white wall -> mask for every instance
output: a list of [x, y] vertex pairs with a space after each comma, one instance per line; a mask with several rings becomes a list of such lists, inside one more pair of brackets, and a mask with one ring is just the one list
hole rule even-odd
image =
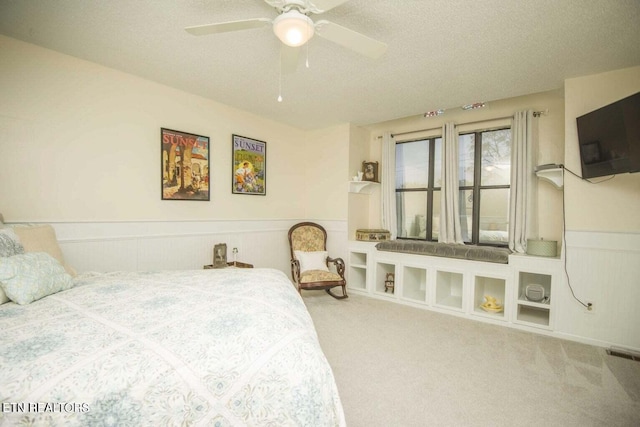
[[[349, 175], [348, 180], [352, 180], [362, 169], [362, 161], [370, 161], [369, 148], [369, 132], [363, 128], [352, 126], [351, 129], [349, 153], [348, 155], [349, 163], [348, 171]], [[348, 193], [348, 238], [355, 241], [356, 235], [357, 228], [367, 228], [368, 220], [370, 195], [365, 193]], [[379, 186], [372, 186], [367, 189], [373, 192], [379, 192]]]
[[305, 135], [304, 153], [295, 161], [303, 167], [304, 172], [305, 204], [305, 213], [307, 218], [342, 220], [347, 220], [347, 198], [346, 183], [349, 178], [348, 164], [349, 158], [350, 124], [344, 124], [329, 128], [311, 131]]
[[[306, 206], [302, 200], [290, 195], [305, 192], [304, 165], [300, 163], [308, 143], [303, 131], [228, 107], [212, 101], [88, 62], [5, 37], [0, 37], [0, 133], [0, 207], [7, 221], [120, 221], [141, 220], [276, 219], [305, 217]], [[161, 126], [210, 137], [211, 198], [209, 202], [161, 200], [160, 135]], [[267, 196], [231, 195], [231, 136], [235, 133], [267, 142]]]
[[[538, 139], [537, 164], [564, 163], [564, 99], [562, 89], [519, 97], [488, 102], [485, 108], [469, 111], [458, 109], [447, 110], [443, 116], [425, 118], [420, 115], [374, 124], [366, 127], [370, 132], [370, 160], [381, 160], [381, 141], [379, 137], [385, 130], [397, 134], [424, 129], [435, 129], [429, 131], [398, 136], [397, 141], [408, 140], [437, 135], [441, 135], [441, 129], [444, 123], [449, 122], [460, 124], [472, 122], [483, 122], [460, 126], [459, 131], [467, 131], [485, 129], [491, 126], [510, 124], [508, 119], [497, 120], [492, 119], [511, 116], [517, 111], [529, 109], [548, 112], [536, 120], [538, 124], [536, 131]], [[545, 181], [540, 181], [538, 187], [538, 237], [550, 240], [561, 240], [562, 228], [561, 214], [562, 210], [562, 193]], [[370, 196], [368, 223], [369, 228], [380, 228], [380, 197], [379, 193]], [[366, 228], [366, 224], [358, 225], [358, 228]]]
[[[7, 223], [38, 222], [52, 223], [70, 264], [80, 271], [121, 269], [198, 268], [210, 262], [213, 244], [224, 242], [239, 249], [239, 260], [259, 266], [272, 266], [289, 273], [288, 228], [296, 222], [311, 219], [326, 225], [333, 257], [346, 253], [346, 238], [348, 161], [350, 126], [344, 125], [325, 130], [307, 132], [134, 76], [0, 35], [0, 209]], [[211, 201], [161, 201], [160, 132], [161, 126], [210, 137]], [[231, 137], [233, 133], [265, 141], [267, 145], [267, 196], [232, 195]]]
[[[640, 233], [640, 173], [618, 175], [613, 179], [594, 185], [571, 176], [567, 176], [565, 193], [567, 202], [567, 229], [587, 231], [630, 232]], [[577, 117], [640, 91], [640, 66], [600, 74], [565, 80], [565, 142], [566, 166], [581, 175], [581, 169], [576, 122]], [[603, 180], [595, 177], [592, 181], [597, 182]]]
[[[570, 336], [585, 336], [602, 341], [640, 350], [640, 285], [640, 179], [640, 173], [618, 175], [613, 179], [597, 184], [591, 184], [565, 173], [565, 184], [567, 243], [566, 258], [569, 282], [564, 289], [563, 309], [558, 318], [558, 329]], [[640, 91], [640, 66], [600, 74], [571, 79], [565, 81], [565, 160], [567, 167], [577, 173], [581, 173], [576, 123], [576, 117]], [[572, 296], [570, 290], [583, 302], [593, 302], [595, 310], [588, 314]], [[594, 183], [602, 180], [594, 177]]]

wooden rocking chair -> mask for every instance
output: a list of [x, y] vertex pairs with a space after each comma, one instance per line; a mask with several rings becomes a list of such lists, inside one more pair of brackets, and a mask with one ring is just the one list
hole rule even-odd
[[[346, 289], [346, 281], [344, 276], [345, 268], [344, 261], [340, 258], [330, 258], [327, 253], [326, 246], [327, 234], [325, 229], [316, 223], [308, 222], [302, 222], [291, 227], [288, 234], [291, 253], [291, 268], [292, 278], [299, 292], [303, 289], [312, 290], [325, 290], [328, 294], [337, 299], [343, 299], [348, 297]], [[338, 286], [342, 287], [342, 295], [336, 295], [330, 290]], [[336, 272], [329, 270], [329, 263], [334, 264]]]

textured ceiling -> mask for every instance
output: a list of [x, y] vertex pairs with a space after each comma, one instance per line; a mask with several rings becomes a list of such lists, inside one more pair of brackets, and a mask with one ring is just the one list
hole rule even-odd
[[316, 36], [308, 44], [309, 69], [302, 62], [296, 73], [282, 76], [282, 103], [277, 102], [279, 79], [279, 42], [269, 27], [239, 32], [196, 37], [185, 32], [183, 27], [225, 21], [263, 17], [274, 18], [278, 13], [261, 0], [0, 0], [0, 33], [21, 40], [104, 65], [304, 129], [315, 129], [346, 122], [364, 125], [480, 101], [488, 101], [561, 88], [563, 79], [640, 65], [640, 0], [351, 0], [313, 19], [327, 19], [390, 45], [384, 56], [374, 61]]

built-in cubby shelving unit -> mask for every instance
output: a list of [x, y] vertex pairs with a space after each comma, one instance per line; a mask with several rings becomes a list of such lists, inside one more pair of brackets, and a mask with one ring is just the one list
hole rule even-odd
[[[503, 264], [410, 254], [378, 251], [374, 242], [351, 241], [349, 245], [347, 285], [352, 292], [465, 317], [471, 319], [520, 328], [552, 332], [554, 327], [554, 296], [563, 277], [561, 259], [523, 255], [510, 255], [508, 264]], [[386, 289], [385, 282], [392, 274], [394, 281], [394, 290]], [[498, 304], [497, 310], [486, 305], [487, 297]], [[531, 298], [526, 295], [529, 286]]]

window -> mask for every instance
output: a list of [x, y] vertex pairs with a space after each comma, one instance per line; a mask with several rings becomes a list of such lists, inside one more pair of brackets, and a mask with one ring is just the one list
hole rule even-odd
[[440, 191], [442, 176], [441, 170], [442, 160], [442, 137], [396, 143], [396, 199], [397, 221], [398, 225], [397, 236], [401, 238], [432, 240], [437, 240], [438, 236], [440, 209]]
[[[511, 129], [502, 129], [473, 132], [459, 135], [459, 203], [460, 219], [464, 242], [472, 244], [501, 245], [508, 245], [508, 230], [510, 183]], [[399, 238], [418, 239], [432, 241], [438, 241], [440, 209], [440, 195], [442, 172], [442, 138], [438, 138], [396, 143], [396, 201], [398, 225], [397, 234]]]
[[494, 130], [463, 134], [459, 135], [459, 182], [460, 196], [459, 200], [460, 218], [464, 243], [498, 245], [508, 245], [509, 197], [510, 193], [511, 129]]

